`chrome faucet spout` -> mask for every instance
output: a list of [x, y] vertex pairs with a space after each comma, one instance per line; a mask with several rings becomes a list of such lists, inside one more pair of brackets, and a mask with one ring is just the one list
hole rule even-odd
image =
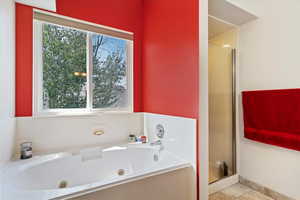
[[156, 140], [158, 141], [151, 142], [150, 145], [153, 146], [159, 146], [159, 151], [160, 153], [163, 149], [164, 151], [164, 146], [161, 140]]
[[151, 142], [150, 145], [153, 146], [162, 145], [162, 144], [161, 140], [156, 140], [158, 141]]

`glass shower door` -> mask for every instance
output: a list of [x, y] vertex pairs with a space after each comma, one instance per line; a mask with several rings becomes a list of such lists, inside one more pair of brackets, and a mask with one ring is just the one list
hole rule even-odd
[[215, 182], [221, 179], [235, 174], [236, 169], [235, 156], [235, 113], [235, 49], [233, 49], [229, 46], [221, 46], [210, 42], [209, 45], [209, 183]]

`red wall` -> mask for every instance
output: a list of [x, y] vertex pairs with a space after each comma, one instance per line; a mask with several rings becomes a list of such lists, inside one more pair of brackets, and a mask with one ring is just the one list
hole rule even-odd
[[[142, 25], [143, 19], [143, 0], [88, 0], [78, 0], [70, 2], [70, 0], [57, 0], [57, 13], [63, 15], [88, 21], [132, 32], [134, 33], [134, 77], [135, 81], [134, 88], [135, 93], [134, 98], [135, 103], [134, 108], [135, 111], [142, 111], [141, 89], [141, 79], [142, 75], [141, 66], [141, 59], [142, 33], [143, 29]], [[24, 6], [20, 4], [16, 4], [16, 55], [16, 116], [32, 116], [32, 53], [32, 7]]]
[[[198, 0], [146, 0], [144, 3], [144, 31], [142, 57], [143, 74], [142, 87], [143, 111], [148, 112], [195, 118], [199, 119], [199, 23], [198, 19], [199, 17]], [[198, 179], [199, 175], [199, 158], [197, 155], [197, 188], [199, 185]], [[197, 189], [197, 199], [200, 191]], [[197, 144], [197, 153], [199, 147]]]
[[198, 0], [146, 0], [144, 3], [144, 25], [143, 56], [143, 78], [142, 85], [143, 111], [148, 112], [165, 114], [179, 116], [198, 118], [198, 95], [199, 97], [198, 82], [199, 78], [198, 74], [199, 62], [198, 57], [199, 53], [198, 28], [199, 30], [198, 19]]
[[[135, 103], [134, 110], [180, 116], [198, 118], [198, 36], [198, 0], [165, 0], [161, 1], [157, 0], [114, 0], [110, 1], [104, 0], [89, 0], [88, 4], [86, 0], [76, 0], [76, 3], [72, 3], [68, 0], [57, 0], [57, 13], [76, 18], [129, 31], [135, 33], [134, 60], [134, 89], [135, 93], [134, 98]], [[32, 7], [24, 6], [17, 3], [16, 10], [16, 50], [16, 116], [32, 116], [32, 64]]]
[[16, 116], [32, 116], [32, 93], [33, 95], [32, 86], [32, 74], [33, 58], [32, 54], [33, 50], [32, 43], [33, 43], [32, 32], [33, 27], [32, 24], [32, 16], [33, 18], [32, 8], [16, 4], [16, 103]]
[[[88, 0], [77, 0], [70, 3], [70, 0], [57, 0], [57, 10], [58, 14], [64, 15], [133, 32], [135, 33], [134, 60], [134, 87], [135, 93], [134, 97], [135, 103], [134, 107], [136, 112], [140, 111], [195, 118], [198, 119], [199, 101], [199, 45], [198, 4], [198, 0]], [[17, 4], [16, 17], [17, 40], [16, 93], [16, 116], [32, 116], [32, 8]]]

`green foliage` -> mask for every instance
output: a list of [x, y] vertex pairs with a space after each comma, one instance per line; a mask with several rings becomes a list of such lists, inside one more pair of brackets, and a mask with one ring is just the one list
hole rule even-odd
[[103, 35], [96, 35], [97, 38], [92, 38], [98, 40], [93, 45], [93, 67], [94, 65], [93, 72], [93, 81], [94, 85], [93, 94], [93, 108], [102, 108], [118, 106], [123, 106], [118, 104], [124, 95], [126, 89], [122, 83], [126, 77], [126, 62], [124, 59], [124, 52], [122, 50], [116, 49], [108, 55], [104, 61], [101, 60], [101, 53], [97, 52], [100, 50], [101, 52], [101, 46], [106, 42], [108, 42]]
[[[87, 63], [86, 57], [87, 39], [87, 33], [71, 29], [53, 25], [44, 24], [43, 27], [43, 105], [45, 109], [74, 108], [86, 108], [87, 100], [87, 95], [86, 88], [87, 80], [86, 76], [79, 75], [75, 76], [74, 72], [86, 73]], [[120, 102], [126, 91], [126, 63], [124, 50], [114, 49], [108, 54], [101, 58], [102, 47], [108, 40], [105, 36], [99, 35], [94, 35], [98, 41], [93, 44], [93, 74], [92, 78], [93, 82], [93, 108], [103, 108], [119, 106]]]
[[86, 72], [86, 33], [62, 27], [44, 24], [43, 27], [43, 83], [44, 103], [44, 107], [49, 108], [86, 108], [86, 77], [78, 76], [74, 76], [74, 72]]

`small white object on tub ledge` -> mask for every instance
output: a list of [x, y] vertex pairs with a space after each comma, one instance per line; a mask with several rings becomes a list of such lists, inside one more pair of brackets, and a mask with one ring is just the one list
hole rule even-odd
[[102, 153], [102, 148], [100, 147], [95, 147], [93, 148], [89, 148], [81, 150], [80, 153], [82, 162], [88, 161], [89, 160], [93, 160], [102, 158], [103, 152]]

